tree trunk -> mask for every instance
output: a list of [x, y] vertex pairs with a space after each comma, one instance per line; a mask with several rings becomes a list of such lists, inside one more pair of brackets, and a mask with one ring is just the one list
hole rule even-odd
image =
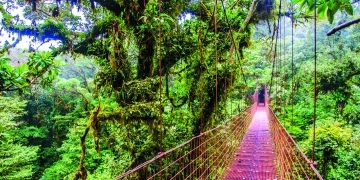
[[154, 46], [155, 40], [150, 30], [146, 29], [142, 34], [142, 36], [138, 42], [139, 51], [138, 64], [138, 72], [137, 72], [139, 80], [140, 79], [145, 79], [146, 77], [150, 77], [152, 74], [153, 65], [152, 64], [152, 59], [154, 55]]

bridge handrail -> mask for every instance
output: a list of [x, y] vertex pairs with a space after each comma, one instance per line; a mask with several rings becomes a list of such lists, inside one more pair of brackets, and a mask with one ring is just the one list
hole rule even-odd
[[247, 112], [251, 111], [251, 112], [248, 114], [252, 114], [253, 113], [252, 109], [253, 109], [255, 105], [251, 105], [253, 106], [248, 107], [240, 112], [240, 114], [237, 115], [235, 115], [214, 128], [213, 128], [201, 133], [198, 135], [192, 137], [186, 141], [170, 149], [165, 152], [161, 152], [157, 155], [151, 159], [139, 165], [132, 169], [127, 171], [119, 176], [118, 176], [114, 179], [119, 180], [120, 180], [127, 177], [132, 174], [142, 169], [160, 159], [164, 157], [189, 144], [193, 141], [204, 136], [222, 128], [226, 128], [234, 119], [239, 118], [240, 115], [241, 114], [245, 112]]
[[283, 125], [279, 120], [278, 118], [271, 108], [269, 107], [268, 109], [270, 110], [271, 114], [274, 118], [271, 118], [271, 120], [275, 120], [278, 125], [279, 123], [280, 128], [285, 132], [287, 137], [290, 141], [291, 143], [296, 149], [300, 154], [303, 159], [305, 159], [305, 160], [312, 170], [313, 172], [319, 180], [323, 180], [322, 176], [320, 174], [316, 168], [315, 167], [313, 162], [308, 159], [308, 158], [295, 141]]

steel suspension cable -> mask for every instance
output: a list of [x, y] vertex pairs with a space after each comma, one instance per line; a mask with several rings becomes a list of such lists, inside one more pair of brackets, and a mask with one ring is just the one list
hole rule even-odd
[[[233, 37], [233, 32], [231, 24], [229, 22], [226, 9], [224, 4], [224, 0], [221, 0], [221, 3], [223, 11], [225, 16], [225, 20], [229, 28], [229, 33], [232, 43], [232, 45], [235, 49], [235, 55], [237, 59], [239, 64], [240, 72], [242, 76], [245, 83], [246, 88], [247, 87], [247, 83], [246, 78], [244, 74], [243, 67], [240, 59], [239, 50], [236, 45], [234, 35]], [[232, 74], [232, 70], [231, 72], [231, 84], [233, 80]], [[232, 111], [232, 100], [231, 102], [231, 113]], [[231, 86], [232, 88], [232, 83]]]
[[234, 114], [233, 109], [233, 102], [232, 98], [233, 100], [234, 91], [233, 82], [234, 84], [233, 71], [232, 69], [233, 65], [233, 59], [231, 54], [230, 61], [231, 67], [229, 68], [231, 68], [230, 72], [231, 70], [230, 83], [230, 89], [231, 87], [230, 91], [231, 95], [230, 104], [230, 115], [233, 115]]
[[317, 104], [317, 14], [316, 10], [317, 4], [317, 0], [314, 0], [314, 103], [313, 122], [313, 135], [312, 154], [312, 160], [314, 164], [315, 162], [315, 156], [316, 134], [315, 129], [316, 131], [316, 124], [317, 116], [316, 112]]
[[[161, 25], [159, 25], [158, 36], [158, 51], [159, 69], [159, 82], [160, 80], [159, 89], [159, 101], [160, 103], [159, 114], [160, 112], [159, 117], [161, 127], [160, 134], [160, 149], [162, 152], [163, 148], [163, 117], [162, 92], [162, 65], [161, 48], [162, 30]], [[161, 18], [161, 0], [158, 0], [158, 4], [157, 2], [158, 8], [158, 18]]]
[[[163, 140], [164, 132], [163, 116], [162, 91], [162, 67], [161, 48], [161, 44], [162, 32], [162, 28], [160, 24], [159, 26], [158, 45], [158, 49], [157, 51], [159, 63], [159, 82], [160, 80], [159, 87], [159, 109], [159, 123], [161, 128], [160, 131], [160, 145], [159, 143], [160, 148], [160, 152], [164, 151], [163, 150]], [[158, 0], [157, 4], [158, 6], [158, 17], [160, 20], [161, 16], [161, 0]], [[160, 167], [162, 167], [162, 165], [164, 164], [160, 163]]]
[[225, 18], [225, 20], [229, 27], [230, 34], [231, 40], [235, 49], [235, 51], [237, 56], [236, 56], [240, 66], [240, 71], [246, 85], [247, 87], [247, 82], [246, 78], [244, 74], [243, 68], [240, 60], [239, 50], [236, 45], [234, 35], [233, 37], [233, 32], [231, 24], [229, 22], [226, 9], [224, 5], [224, 0], [221, 0], [222, 6], [224, 12]]
[[282, 48], [281, 43], [282, 31], [281, 27], [282, 27], [281, 19], [282, 7], [282, 0], [280, 0], [279, 7], [279, 21], [278, 19], [279, 25], [279, 43], [279, 53], [277, 66], [276, 87], [276, 109], [280, 108], [279, 107], [279, 92], [281, 87], [278, 86], [281, 86], [280, 78], [281, 76], [281, 52]]
[[278, 24], [275, 26], [274, 31], [276, 31], [275, 43], [274, 48], [273, 58], [272, 73], [270, 84], [269, 96], [271, 96], [272, 92], [272, 91], [273, 81], [275, 85], [275, 90], [276, 88], [276, 81], [277, 65], [277, 57], [278, 59], [277, 54], [278, 53], [277, 50], [278, 44], [279, 28], [279, 15], [278, 18]]
[[217, 110], [218, 112], [218, 66], [217, 68], [218, 62], [218, 57], [217, 40], [217, 15], [216, 17], [217, 13], [217, 2], [219, 1], [215, 0], [214, 11], [214, 24], [215, 40], [215, 60], [216, 76], [216, 82], [215, 86], [216, 90], [215, 105], [216, 106], [215, 109], [215, 119], [217, 119], [218, 114]]
[[284, 3], [284, 8], [283, 25], [283, 37], [284, 35], [283, 44], [283, 49], [284, 47], [283, 54], [283, 71], [282, 90], [282, 102], [284, 116], [286, 113], [286, 96], [285, 92], [286, 88], [286, 17], [285, 12], [287, 8], [287, 4], [285, 0]]
[[[227, 15], [226, 9], [224, 4], [224, 0], [221, 0], [221, 5], [224, 12], [226, 22], [229, 27], [229, 32], [232, 43], [232, 47], [233, 45], [235, 49], [235, 57], [236, 57], [239, 64], [240, 73], [243, 78], [243, 79], [245, 83], [245, 87], [249, 86], [247, 84], [247, 83], [243, 68], [242, 64], [240, 60], [239, 50], [236, 45], [235, 40], [233, 33], [233, 31]], [[240, 96], [240, 104], [241, 102], [241, 94]], [[231, 75], [231, 82], [232, 80], [232, 73]], [[231, 110], [232, 108], [232, 103], [231, 105]], [[245, 103], [243, 106], [245, 107]], [[240, 94], [242, 93], [241, 91]]]
[[277, 107], [278, 103], [278, 68], [279, 70], [278, 66], [279, 62], [278, 62], [280, 57], [278, 56], [278, 52], [277, 50], [279, 45], [279, 51], [281, 51], [280, 47], [281, 43], [281, 41], [278, 45], [278, 40], [281, 35], [280, 33], [281, 29], [281, 8], [282, 7], [281, 0], [280, 0], [278, 8], [278, 15], [276, 33], [275, 46], [275, 50], [273, 58], [273, 74], [271, 79], [270, 94], [272, 93], [272, 83], [274, 78], [274, 82], [275, 100], [275, 107]]
[[292, 75], [291, 92], [291, 103], [292, 105], [291, 110], [292, 114], [291, 119], [291, 123], [293, 123], [294, 117], [294, 79], [295, 81], [294, 74], [294, 7], [293, 0], [291, 0], [291, 71]]
[[[203, 77], [202, 79], [201, 75], [203, 71], [203, 57], [204, 59], [203, 52], [202, 35], [202, 29], [201, 25], [202, 17], [202, 11], [200, 11], [200, 24], [198, 28], [199, 33], [198, 40], [199, 45], [200, 61], [200, 106], [200, 117], [201, 125], [204, 126], [204, 116], [203, 111], [204, 113], [203, 106], [203, 94], [204, 96], [203, 89]], [[199, 3], [199, 10], [201, 7], [202, 0], [200, 0]], [[203, 130], [203, 128], [201, 128], [200, 131], [201, 133]]]
[[[280, 35], [279, 36], [280, 40], [279, 45], [279, 55], [278, 72], [278, 105], [278, 109], [280, 110], [280, 114], [282, 111], [281, 107], [282, 95], [282, 82], [281, 78], [282, 70], [283, 46], [282, 42], [283, 36], [283, 22], [282, 20], [283, 16], [281, 13], [280, 20], [280, 32], [279, 30]], [[281, 8], [281, 12], [283, 9], [284, 8]], [[282, 3], [282, 0], [279, 1]]]

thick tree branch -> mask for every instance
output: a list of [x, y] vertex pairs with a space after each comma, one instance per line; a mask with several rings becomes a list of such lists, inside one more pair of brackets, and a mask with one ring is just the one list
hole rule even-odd
[[327, 36], [331, 36], [332, 35], [338, 31], [348, 27], [352, 25], [360, 22], [360, 16], [359, 18], [346, 22], [335, 27], [329, 31], [327, 32]]
[[68, 35], [70, 32], [66, 27], [64, 23], [59, 21], [53, 20], [47, 20], [43, 23], [42, 24], [37, 26], [35, 25], [27, 25], [21, 24], [21, 22], [16, 21], [15, 23], [12, 18], [10, 19], [4, 20], [0, 22], [3, 28], [8, 31], [15, 33], [17, 33], [19, 36], [24, 35], [35, 37], [43, 41], [46, 40], [59, 40], [63, 42], [67, 42], [69, 39], [68, 40]]
[[[87, 54], [88, 48], [91, 44], [95, 42], [95, 41], [98, 36], [106, 33], [108, 28], [116, 21], [108, 20], [106, 20], [100, 23], [99, 23], [93, 27], [91, 31], [88, 32], [85, 39], [74, 46], [74, 52], [82, 54]], [[98, 50], [97, 51], [98, 53]]]
[[117, 1], [113, 0], [95, 0], [95, 2], [99, 3], [101, 6], [108, 10], [112, 12], [117, 16], [121, 15], [121, 11], [122, 12], [124, 11], [124, 7], [120, 6], [120, 5]]
[[[85, 167], [86, 146], [86, 138], [90, 129], [90, 128], [94, 128], [94, 124], [98, 123], [98, 116], [100, 112], [101, 109], [100, 106], [97, 106], [94, 110], [90, 118], [90, 123], [86, 128], [83, 134], [80, 139], [81, 151], [80, 164], [74, 178], [74, 180], [77, 180], [81, 178], [82, 180], [86, 180], [87, 178], [87, 171]], [[93, 130], [96, 131], [96, 129]]]
[[258, 4], [260, 0], [253, 0], [252, 5], [251, 3], [250, 9], [245, 20], [242, 25], [241, 30], [240, 28], [240, 32], [243, 32], [247, 27], [250, 22], [256, 11], [257, 5]]

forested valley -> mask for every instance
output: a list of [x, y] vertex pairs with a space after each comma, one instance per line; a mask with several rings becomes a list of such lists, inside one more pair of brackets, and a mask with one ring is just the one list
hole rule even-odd
[[[313, 0], [181, 0], [66, 0], [0, 0], [0, 179], [111, 179], [194, 136], [223, 123], [252, 104], [250, 96], [258, 85], [266, 84], [270, 92], [271, 106], [284, 126], [308, 157], [311, 157], [313, 140], [314, 92], [314, 8], [318, 14], [316, 26], [317, 73], [316, 82], [317, 111], [315, 150], [316, 167], [325, 179], [360, 179], [360, 22], [360, 0], [319, 0], [316, 7], [312, 6]], [[329, 33], [330, 29], [353, 20], [353, 25]], [[274, 64], [274, 59], [280, 60], [280, 65]]]

